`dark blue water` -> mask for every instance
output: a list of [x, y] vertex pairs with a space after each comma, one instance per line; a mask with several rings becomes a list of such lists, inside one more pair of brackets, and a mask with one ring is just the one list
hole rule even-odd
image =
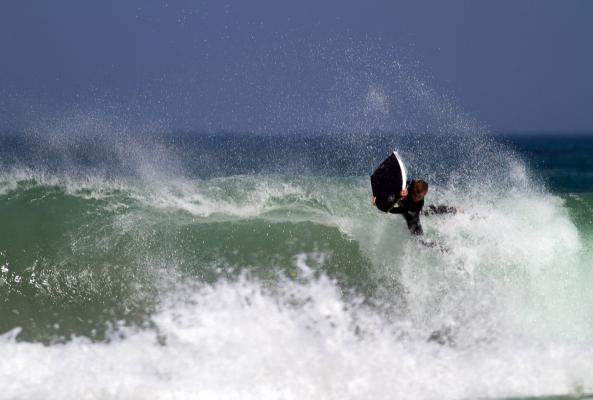
[[439, 184], [448, 180], [452, 170], [465, 170], [461, 173], [467, 177], [486, 156], [492, 160], [511, 149], [528, 165], [530, 170], [554, 193], [582, 193], [593, 192], [593, 135], [557, 134], [504, 134], [493, 136], [464, 136], [446, 135], [434, 136], [429, 133], [403, 132], [357, 136], [315, 135], [301, 134], [260, 136], [243, 134], [166, 134], [141, 137], [118, 137], [98, 135], [61, 138], [47, 138], [31, 137], [25, 133], [0, 133], [0, 168], [5, 169], [17, 165], [35, 170], [42, 169], [51, 173], [67, 171], [69, 175], [81, 171], [95, 170], [106, 176], [137, 173], [137, 168], [127, 164], [139, 162], [158, 165], [160, 169], [174, 169], [186, 176], [197, 178], [264, 173], [308, 174], [330, 176], [368, 176], [377, 164], [395, 147], [403, 155], [413, 175], [424, 176]]
[[537, 171], [551, 190], [558, 193], [576, 193], [593, 192], [593, 134], [588, 135], [562, 134], [525, 135], [517, 134], [498, 135], [497, 140], [511, 147], [521, 154], [533, 170]]

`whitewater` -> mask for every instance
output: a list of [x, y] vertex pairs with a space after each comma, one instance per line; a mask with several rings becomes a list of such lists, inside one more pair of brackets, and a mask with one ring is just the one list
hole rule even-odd
[[[583, 396], [593, 391], [593, 290], [591, 285], [593, 197], [586, 193], [558, 193], [548, 187], [537, 172], [515, 150], [484, 135], [431, 135], [411, 132], [354, 137], [332, 136], [169, 135], [147, 138], [106, 135], [42, 137], [21, 132], [3, 135], [0, 183], [0, 399], [94, 399], [121, 398], [166, 399], [287, 399], [500, 398], [557, 395]], [[422, 221], [427, 237], [445, 244], [447, 252], [425, 248], [410, 238], [402, 218], [381, 213], [371, 205], [369, 173], [394, 148], [401, 152], [413, 177], [424, 177], [432, 184], [426, 202], [464, 207], [464, 214], [425, 217]]]

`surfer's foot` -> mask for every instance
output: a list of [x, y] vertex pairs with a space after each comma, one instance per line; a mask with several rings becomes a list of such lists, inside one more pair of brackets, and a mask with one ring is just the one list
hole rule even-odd
[[442, 328], [431, 333], [427, 341], [430, 342], [435, 342], [441, 345], [447, 345], [453, 347], [455, 346], [455, 342], [451, 328], [446, 326]]

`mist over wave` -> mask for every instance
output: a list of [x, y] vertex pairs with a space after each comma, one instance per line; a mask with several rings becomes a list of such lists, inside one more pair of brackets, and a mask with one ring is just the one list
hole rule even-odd
[[[423, 218], [427, 236], [447, 244], [448, 254], [421, 247], [410, 238], [402, 220], [379, 213], [369, 205], [368, 178], [356, 171], [357, 162], [374, 166], [375, 149], [366, 161], [356, 161], [363, 153], [343, 150], [342, 163], [351, 167], [345, 172], [320, 156], [304, 153], [304, 158], [317, 161], [278, 172], [266, 170], [266, 160], [252, 174], [247, 160], [242, 174], [202, 175], [166, 162], [138, 163], [116, 174], [93, 168], [71, 171], [72, 159], [50, 171], [32, 166], [7, 169], [1, 177], [2, 243], [3, 336], [1, 345], [6, 356], [0, 365], [12, 398], [43, 398], [64, 373], [59, 367], [53, 372], [29, 369], [34, 357], [45, 359], [39, 368], [64, 362], [82, 371], [69, 375], [72, 398], [88, 390], [100, 396], [115, 393], [127, 398], [137, 392], [148, 398], [160, 398], [171, 392], [249, 398], [272, 396], [281, 388], [292, 396], [392, 398], [393, 379], [405, 394], [430, 398], [435, 392], [447, 398], [580, 392], [590, 390], [591, 303], [591, 290], [587, 286], [590, 238], [579, 233], [562, 199], [537, 186], [516, 155], [509, 151], [506, 175], [485, 175], [480, 185], [455, 186], [454, 181], [432, 179], [429, 201], [464, 206], [466, 214]], [[268, 137], [249, 151], [253, 158], [273, 147], [282, 157], [298, 147], [300, 140]], [[245, 137], [196, 138], [196, 147], [208, 143], [226, 155], [234, 146], [245, 150]], [[306, 139], [312, 148], [326, 149], [335, 138]], [[534, 379], [548, 382], [534, 390]], [[210, 148], [208, 158], [223, 157]], [[27, 364], [28, 374], [14, 367]], [[111, 390], [98, 382], [113, 381]], [[57, 386], [50, 392], [65, 394]]]
[[[5, 133], [0, 138], [0, 308], [0, 377], [6, 398], [170, 398], [399, 398], [471, 398], [583, 393], [593, 391], [591, 255], [593, 240], [589, 225], [593, 200], [587, 193], [570, 197], [554, 194], [516, 152], [494, 140], [474, 123], [458, 116], [456, 108], [396, 61], [372, 63], [373, 57], [359, 50], [338, 54], [312, 50], [321, 66], [333, 57], [341, 67], [327, 71], [332, 78], [323, 112], [316, 113], [300, 101], [267, 101], [320, 128], [307, 134], [290, 129], [272, 134], [196, 134], [175, 131], [159, 123], [136, 124], [105, 112], [73, 112], [39, 121], [21, 132]], [[427, 238], [442, 243], [446, 251], [425, 248], [411, 238], [400, 216], [382, 214], [371, 206], [368, 175], [391, 150], [398, 149], [413, 176], [430, 181], [428, 203], [462, 206], [466, 213], [422, 218]]]

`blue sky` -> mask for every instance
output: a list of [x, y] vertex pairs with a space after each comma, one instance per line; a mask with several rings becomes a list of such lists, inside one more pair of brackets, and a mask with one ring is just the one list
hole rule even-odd
[[[3, 128], [26, 127], [27, 120], [41, 113], [63, 113], [70, 109], [132, 110], [139, 115], [161, 116], [173, 127], [187, 130], [323, 129], [319, 126], [336, 107], [348, 114], [365, 102], [357, 102], [357, 97], [386, 99], [389, 106], [399, 109], [385, 117], [396, 120], [408, 111], [411, 81], [429, 86], [434, 104], [442, 103], [493, 131], [593, 131], [593, 1], [435, 1], [280, 1], [164, 1], [160, 0], [46, 1], [4, 1], [0, 3], [0, 103]], [[367, 118], [364, 128], [410, 126], [400, 122], [386, 123], [361, 112], [359, 118]], [[389, 70], [396, 64], [406, 72]], [[333, 113], [332, 121], [340, 119], [340, 113]]]

